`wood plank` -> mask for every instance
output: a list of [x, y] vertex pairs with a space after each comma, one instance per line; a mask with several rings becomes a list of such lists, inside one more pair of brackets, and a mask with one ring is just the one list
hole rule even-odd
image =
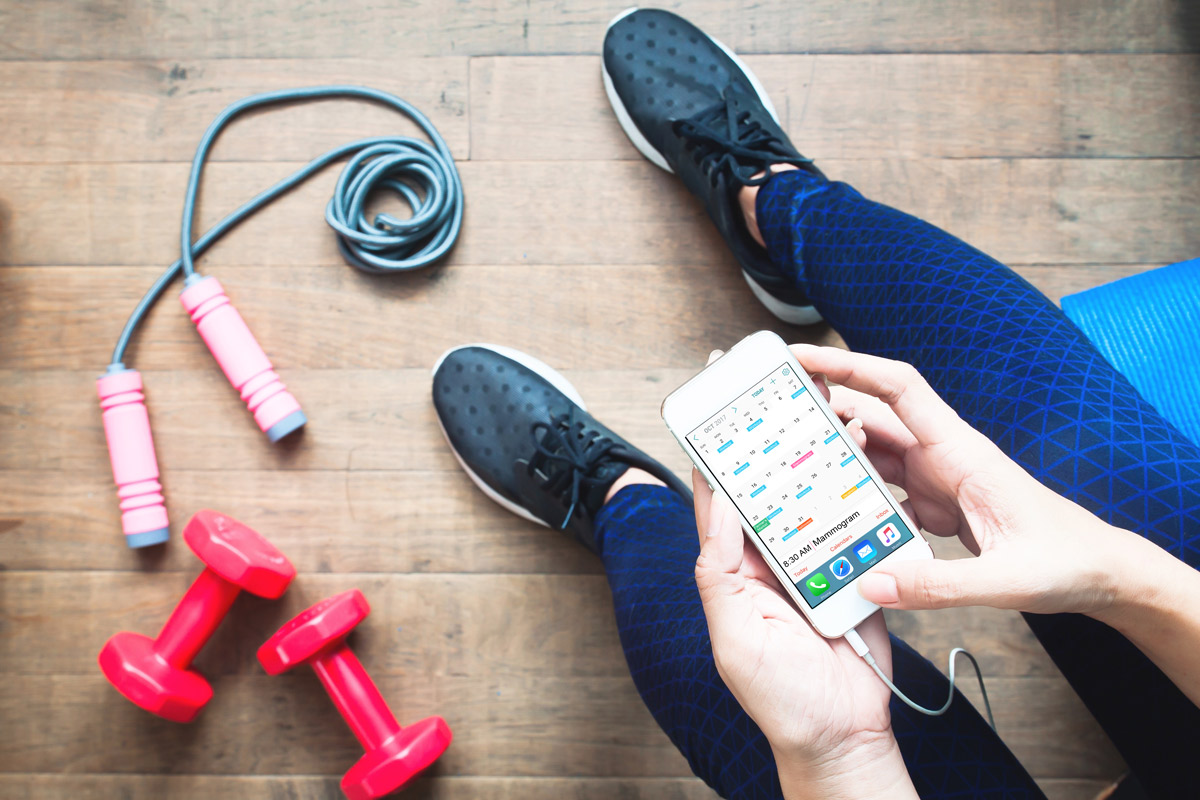
[[[1195, 91], [1200, 60], [1193, 56], [1061, 55], [788, 55], [747, 57], [747, 62], [770, 92], [784, 126], [802, 152], [822, 163], [826, 158], [1125, 157], [1195, 157], [1200, 155], [1200, 95]], [[476, 58], [471, 62], [471, 158], [475, 160], [553, 160], [642, 159], [618, 125], [602, 88], [595, 57]]]
[[[620, 0], [535, 5], [515, 0], [445, 4], [430, 0], [391, 6], [359, 0], [297, 4], [276, 0], [216, 8], [189, 0], [170, 0], [136, 8], [74, 3], [69, 0], [47, 0], [31, 5], [9, 4], [0, 20], [7, 34], [0, 46], [0, 57], [13, 59], [160, 58], [364, 57], [389, 60], [396, 55], [598, 53], [608, 21], [623, 8]], [[1193, 36], [1199, 26], [1184, 0], [1133, 0], [1112, 5], [1066, 0], [981, 3], [950, 13], [939, 0], [898, 0], [885, 8], [820, 0], [800, 6], [780, 0], [735, 7], [713, 0], [694, 0], [683, 9], [687, 17], [740, 52], [1184, 52], [1195, 51]]]
[[[730, 271], [718, 271], [710, 283], [689, 281], [686, 268], [665, 285], [653, 280], [638, 285], [639, 271], [602, 268], [564, 274], [581, 278], [563, 303], [547, 306], [546, 314], [513, 314], [528, 283], [445, 281], [432, 286], [466, 288], [434, 302], [413, 305], [415, 316], [389, 314], [371, 288], [340, 295], [351, 302], [332, 306], [325, 299], [348, 272], [317, 267], [277, 291], [267, 285], [247, 295], [244, 289], [264, 271], [241, 270], [228, 282], [232, 292], [312, 419], [306, 436], [282, 449], [266, 447], [239, 399], [226, 384], [187, 321], [165, 300], [143, 333], [149, 345], [133, 351], [134, 362], [143, 369], [161, 464], [170, 469], [268, 468], [345, 469], [349, 465], [382, 470], [415, 463], [448, 466], [429, 402], [428, 368], [445, 348], [467, 341], [493, 339], [532, 353], [569, 372], [598, 416], [663, 459], [677, 455], [655, 412], [664, 394], [691, 375], [714, 345], [724, 347], [757, 328], [776, 328], [790, 340], [838, 345], [838, 339], [824, 326], [800, 329], [774, 324]], [[106, 295], [116, 284], [97, 279], [105, 270], [0, 269], [5, 318], [16, 321], [0, 333], [0, 364], [46, 368], [65, 362], [80, 370], [0, 370], [0, 427], [9, 446], [0, 451], [0, 469], [93, 469], [106, 463], [93, 382], [107, 358], [108, 344], [125, 311]], [[1056, 295], [1141, 270], [1136, 266], [1080, 270], [1052, 267], [1028, 267], [1025, 273]], [[334, 346], [348, 317], [379, 319], [373, 334], [352, 347]], [[612, 295], [587, 291], [600, 272], [610, 273], [640, 297], [639, 305], [623, 304], [624, 291]], [[675, 320], [654, 314], [653, 309], [677, 306], [686, 311]], [[617, 327], [576, 325], [579, 319], [618, 321]], [[354, 369], [307, 369], [298, 365], [356, 364]], [[193, 364], [195, 370], [159, 372], [154, 367]], [[439, 310], [463, 308], [448, 326]], [[541, 268], [525, 273], [530, 282], [549, 277]], [[295, 326], [293, 310], [305, 309], [306, 325]], [[692, 332], [682, 338], [674, 333], [678, 318]], [[507, 285], [521, 287], [512, 295], [490, 288]], [[415, 364], [412, 368], [383, 369], [389, 362]], [[689, 323], [686, 308], [701, 311]], [[394, 435], [399, 425], [409, 432], [401, 438]]]
[[5, 569], [169, 570], [195, 573], [198, 563], [179, 537], [193, 512], [212, 507], [234, 516], [264, 534], [304, 572], [512, 572], [599, 573], [598, 559], [567, 537], [504, 512], [482, 494], [461, 471], [453, 469], [445, 449], [436, 460], [453, 471], [380, 472], [374, 471], [265, 471], [219, 470], [192, 472], [166, 468], [163, 476], [174, 541], [153, 552], [128, 550], [122, 537], [115, 493], [105, 463], [97, 462], [91, 471], [0, 472], [0, 564]]
[[[214, 698], [195, 725], [182, 726], [154, 718], [121, 698], [98, 672], [89, 676], [13, 675], [0, 688], [0, 711], [9, 722], [0, 745], [0, 771], [124, 772], [178, 774], [339, 774], [359, 756], [358, 746], [311, 674], [226, 676], [216, 680]], [[402, 723], [433, 713], [445, 715], [457, 737], [441, 763], [442, 774], [494, 776], [525, 775], [600, 777], [681, 777], [689, 775], [688, 767], [643, 707], [630, 679], [539, 675], [497, 671], [494, 675], [393, 675], [377, 670], [378, 664], [367, 662]], [[1121, 762], [1080, 702], [1059, 678], [994, 678], [989, 684], [1002, 737], [1034, 777], [1108, 779], [1121, 771]]]
[[1070, 266], [1048, 265], [1020, 265], [1013, 268], [1055, 303], [1061, 306], [1061, 301], [1064, 296], [1076, 293], [1163, 266], [1158, 264], [1111, 264], [1107, 265], [1078, 265]]
[[[1200, 63], [1191, 55], [904, 55], [749, 56], [747, 61], [769, 89], [787, 128], [805, 153], [815, 158], [1028, 157], [1194, 157], [1200, 154], [1200, 137], [1194, 123], [1200, 112], [1194, 85]], [[316, 84], [365, 84], [407, 98], [430, 117], [460, 159], [468, 156], [467, 58], [412, 58], [381, 74], [376, 61], [356, 59], [0, 62], [0, 137], [7, 143], [0, 157], [4, 162], [189, 161], [203, 128], [228, 104], [255, 92]], [[641, 159], [618, 127], [602, 91], [595, 56], [484, 57], [470, 60], [470, 157], [475, 160]], [[355, 101], [328, 101], [248, 116], [220, 139], [209, 157], [214, 161], [298, 161], [360, 136], [417, 130], [393, 111]]]
[[[324, 800], [337, 794], [338, 777], [278, 776], [209, 776], [9, 774], [0, 776], [0, 792], [13, 800], [106, 800], [118, 794], [125, 800], [158, 800], [166, 796], [178, 800], [208, 800], [214, 796], [234, 800], [258, 800], [264, 796], [285, 797], [294, 800]], [[716, 795], [698, 779], [672, 778], [611, 779], [607, 778], [480, 778], [445, 776], [424, 779], [403, 790], [406, 797], [440, 800], [560, 800], [706, 800]], [[1093, 800], [1111, 781], [1097, 780], [1043, 778], [1037, 781], [1049, 800]]]
[[1122, 771], [1114, 770], [1112, 774], [1112, 779], [1103, 780], [1093, 779], [1042, 779], [1038, 781], [1039, 786], [1047, 796], [1047, 800], [1095, 800], [1099, 797], [1101, 792], [1109, 788]]
[[[792, 339], [830, 344], [840, 341], [827, 326], [795, 327], [780, 323], [753, 297], [731, 257], [729, 264], [700, 269], [684, 264], [654, 266], [586, 265], [568, 269], [548, 265], [468, 266], [410, 276], [368, 276], [345, 266], [297, 267], [288, 271], [233, 266], [214, 271], [278, 368], [429, 369], [444, 350], [471, 341], [492, 341], [527, 350], [559, 368], [610, 368], [702, 365], [713, 346], [727, 346], [757, 329], [776, 328]], [[0, 268], [0, 315], [10, 322], [0, 330], [0, 368], [102, 370], [137, 296], [162, 272], [158, 267]], [[181, 281], [166, 293], [146, 323], [127, 361], [145, 370], [216, 367], [178, 300]], [[1080, 286], [1103, 282], [1112, 270], [1067, 268], [1062, 277]], [[554, 286], [554, 303], [529, 289]]]
[[[6, 143], [0, 158], [7, 162], [148, 161], [191, 161], [198, 139], [213, 118], [229, 104], [256, 93], [305, 86], [342, 84], [365, 85], [401, 96], [430, 118], [458, 158], [468, 154], [467, 94], [467, 61], [466, 57], [393, 59], [388, 70], [380, 70], [378, 62], [357, 59], [207, 60], [179, 61], [0, 62], [0, 137]], [[220, 138], [209, 156], [214, 160], [308, 160], [329, 149], [362, 137], [380, 135], [422, 136], [418, 128], [395, 110], [363, 101], [328, 100], [253, 112], [238, 121]]]
[[[0, 774], [0, 794], [11, 800], [104, 800], [119, 796], [124, 800], [160, 800], [166, 796], [176, 800], [210, 800], [215, 797], [231, 800], [260, 800], [265, 797], [293, 800], [327, 800], [341, 795], [337, 784], [341, 776], [280, 776], [108, 775]], [[715, 793], [696, 778], [579, 778], [465, 777], [443, 774], [433, 778], [423, 778], [403, 789], [405, 798], [432, 800], [713, 800]], [[1075, 796], [1062, 796], [1060, 800], [1075, 800]]]
[[[987, 683], [994, 676], [1018, 677], [1058, 675], [1058, 671], [1019, 613], [981, 607], [959, 608], [947, 614], [890, 611], [886, 614], [889, 630], [919, 650], [945, 674], [948, 654], [953, 648], [963, 647], [978, 659]], [[959, 686], [978, 708], [983, 708], [981, 695], [969, 664], [964, 662], [959, 664]], [[927, 534], [940, 558], [945, 558], [942, 546], [943, 541]]]
[[[282, 600], [274, 603], [246, 597], [196, 663], [209, 676], [259, 674], [253, 650], [286, 620], [319, 599], [358, 585], [376, 609], [359, 653], [400, 674], [418, 669], [439, 675], [518, 671], [529, 674], [565, 674], [620, 677], [628, 671], [619, 651], [606, 580], [594, 555], [583, 564], [592, 574], [558, 575], [531, 574], [555, 567], [545, 559], [531, 559], [522, 574], [416, 574], [388, 561], [384, 548], [372, 573], [348, 563], [342, 552], [353, 554], [354, 546], [332, 548], [325, 539], [326, 560], [340, 564], [336, 574], [330, 574], [294, 547], [294, 534], [277, 524], [260, 527], [297, 565], [300, 577]], [[180, 543], [147, 573], [145, 560], [124, 572], [70, 571], [64, 563], [45, 573], [10, 569], [0, 590], [6, 636], [0, 655], [0, 674], [90, 675], [95, 669], [95, 656], [109, 636], [121, 629], [155, 635], [200, 569], [199, 561]], [[1058, 672], [1017, 613], [975, 608], [933, 613], [888, 614], [890, 629], [944, 670], [946, 652], [963, 645], [979, 659], [986, 678], [1057, 677]], [[447, 561], [467, 548], [438, 535]], [[969, 669], [962, 683], [972, 701], [980, 705]], [[50, 603], [76, 611], [69, 615], [46, 614]], [[522, 535], [511, 536], [514, 549], [524, 549]], [[474, 542], [487, 541], [487, 529], [479, 530]], [[541, 537], [567, 538], [541, 530]]]
[[1102, 730], [1061, 676], [1053, 678], [989, 678], [985, 676], [995, 715], [998, 733], [1020, 762], [1036, 778], [1068, 778], [1111, 779], [1125, 770], [1124, 763]]
[[[750, 293], [734, 263], [701, 270], [683, 263], [647, 267], [582, 265], [568, 270], [546, 265], [477, 266], [393, 279], [367, 276], [342, 266], [295, 267], [282, 282], [277, 271], [248, 267], [224, 267], [215, 272], [279, 369], [373, 368], [378, 369], [427, 368], [443, 351], [468, 341], [495, 341], [527, 351], [562, 369], [601, 369], [687, 367], [703, 362], [712, 346], [727, 346], [754, 330], [775, 329], [790, 340], [835, 345], [842, 340], [827, 326], [794, 327], [779, 323]], [[161, 270], [154, 267], [16, 267], [0, 270], [0, 314], [9, 322], [0, 329], [0, 370], [83, 370], [90, 374], [102, 369], [139, 291], [153, 282]], [[143, 370], [206, 369], [213, 364], [193, 326], [176, 302], [178, 285], [162, 298], [135, 342], [128, 361]], [[1015, 268], [1053, 299], [1144, 271], [1158, 265], [1034, 265]], [[555, 303], [541, 303], [528, 287], [555, 286]], [[12, 374], [15, 383], [34, 379]]]
[[[372, 605], [372, 614], [356, 631], [355, 650], [376, 677], [385, 675], [432, 682], [466, 675], [478, 679], [511, 675], [605, 679], [628, 678], [628, 670], [619, 647], [607, 581], [603, 575], [426, 575], [392, 574], [381, 563], [379, 572], [368, 574], [315, 574], [303, 569], [286, 594], [276, 602], [253, 597], [242, 598], [196, 661], [197, 668], [216, 682], [231, 676], [259, 677], [264, 674], [256, 659], [256, 649], [290, 618], [322, 599], [357, 586]], [[0, 675], [94, 675], [96, 655], [110, 636], [121, 629], [155, 635], [199, 571], [194, 557], [187, 572], [8, 572], [0, 591], [6, 635], [0, 653]], [[47, 615], [50, 604], [75, 611], [69, 615]]]
[[[833, 160], [822, 162], [832, 176], [852, 183], [868, 196], [929, 220], [1007, 263], [1079, 264], [1098, 263], [1168, 263], [1191, 257], [1200, 247], [1200, 227], [1194, 226], [1193, 211], [1200, 203], [1200, 159]], [[695, 201], [674, 178], [648, 164], [633, 162], [468, 162], [461, 165], [468, 205], [463, 235], [448, 264], [729, 264], [729, 253]], [[169, 263], [176, 253], [177, 220], [186, 172], [185, 164], [0, 165], [0, 185], [7, 186], [0, 265], [141, 265]], [[329, 265], [341, 263], [332, 235], [320, 221], [333, 176], [328, 174], [275, 203], [204, 258], [203, 265], [256, 264], [267, 266]], [[199, 229], [297, 165], [222, 163], [209, 168]], [[70, 236], [59, 235], [66, 220], [71, 222]]]
[[[7, 734], [0, 746], [0, 771], [120, 772], [178, 774], [341, 774], [361, 756], [362, 750], [312, 674], [230, 676], [216, 681], [214, 698], [194, 725], [180, 725], [153, 717], [121, 697], [97, 670], [94, 676], [11, 676], [0, 691], [0, 706]], [[515, 672], [475, 675], [384, 674], [368, 661], [380, 690], [403, 725], [434, 713], [444, 715], [455, 734], [454, 744], [439, 762], [438, 774], [500, 776], [687, 777], [688, 766], [642, 705], [629, 677], [530, 676]]]
[[[179, 538], [188, 519], [198, 508], [217, 508], [267, 535], [304, 573], [511, 573], [600, 574], [600, 562], [570, 539], [504, 512], [480, 492], [452, 463], [445, 472], [325, 471], [166, 470], [164, 477], [174, 540], [168, 547], [150, 552], [128, 550], [121, 536], [116, 498], [103, 463], [88, 471], [0, 471], [0, 570], [120, 570], [137, 574], [167, 572], [194, 576], [199, 564]], [[1053, 669], [1016, 614], [972, 608], [949, 616], [896, 613], [890, 617], [895, 632], [940, 660], [953, 646], [967, 646], [991, 673], [1014, 675], [1051, 674]], [[962, 549], [944, 539], [932, 538], [939, 557], [962, 557]], [[677, 452], [669, 463], [684, 466]]]
[[[303, 434], [276, 447], [268, 444], [239, 398], [218, 370], [144, 374], [160, 466], [170, 470], [295, 469], [437, 471], [458, 470], [448, 454], [431, 405], [429, 368], [405, 370], [289, 370], [283, 375], [307, 410], [310, 421]], [[0, 452], [0, 469], [72, 469], [105, 471], [106, 451], [94, 390], [95, 371], [68, 373], [0, 373], [15, 380], [2, 386], [5, 447]], [[658, 416], [663, 397], [701, 367], [683, 369], [634, 371], [609, 370], [564, 372], [587, 399], [592, 412], [656, 457], [683, 458]]]

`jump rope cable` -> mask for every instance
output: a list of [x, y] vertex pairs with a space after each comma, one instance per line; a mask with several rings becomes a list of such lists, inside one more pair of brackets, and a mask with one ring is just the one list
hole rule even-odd
[[[464, 202], [462, 184], [450, 150], [432, 123], [415, 107], [395, 95], [366, 87], [333, 85], [268, 92], [244, 98], [225, 108], [206, 129], [193, 158], [184, 202], [180, 232], [180, 258], [167, 268], [144, 294], [129, 317], [114, 347], [109, 372], [121, 370], [126, 349], [147, 312], [181, 272], [189, 283], [199, 278], [193, 261], [240, 222], [333, 162], [349, 155], [325, 211], [325, 220], [336, 233], [339, 250], [347, 264], [371, 274], [392, 274], [421, 269], [439, 260], [452, 248], [461, 230]], [[383, 136], [361, 139], [330, 150], [241, 205], [193, 241], [193, 220], [201, 176], [212, 145], [227, 124], [249, 110], [270, 105], [331, 98], [357, 98], [385, 105], [412, 119], [431, 141], [399, 136]], [[411, 209], [411, 218], [401, 220], [383, 213], [371, 220], [366, 217], [367, 201], [383, 189], [398, 195]]]
[[992, 729], [996, 729], [995, 721], [980, 667], [972, 654], [960, 647], [952, 649], [948, 658], [949, 693], [945, 704], [937, 709], [929, 709], [918, 704], [909, 698], [885, 675], [871, 654], [868, 647], [856, 629], [850, 629], [844, 637], [854, 650], [871, 668], [896, 697], [912, 709], [929, 716], [939, 716], [944, 714], [950, 707], [954, 698], [956, 675], [956, 656], [962, 654], [969, 660], [974, 668], [982, 695], [989, 723]]

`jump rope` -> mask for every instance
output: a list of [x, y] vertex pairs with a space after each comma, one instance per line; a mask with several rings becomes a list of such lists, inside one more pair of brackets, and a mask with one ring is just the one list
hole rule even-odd
[[[307, 418], [216, 278], [197, 273], [194, 260], [245, 219], [335, 161], [348, 157], [325, 210], [325, 220], [335, 233], [340, 252], [348, 265], [368, 273], [381, 275], [411, 272], [433, 265], [450, 251], [460, 234], [464, 204], [463, 187], [450, 150], [433, 124], [411, 104], [390, 93], [359, 86], [321, 86], [255, 94], [229, 105], [212, 121], [198, 144], [187, 182], [180, 231], [180, 256], [151, 285], [133, 309], [115, 345], [109, 366], [96, 383], [127, 546], [138, 548], [164, 543], [169, 537], [169, 525], [140, 373], [128, 365], [126, 351], [147, 313], [181, 274], [185, 277], [180, 300], [208, 348], [272, 444], [305, 426]], [[193, 241], [195, 205], [203, 170], [211, 147], [224, 128], [239, 115], [260, 107], [334, 98], [358, 98], [388, 106], [416, 123], [430, 141], [398, 136], [363, 138], [330, 150], [241, 205]], [[939, 709], [928, 709], [912, 701], [886, 676], [855, 629], [844, 637], [899, 700], [920, 713], [933, 716], [945, 714], [954, 699], [956, 655], [963, 653], [974, 666], [991, 726], [996, 725], [978, 662], [960, 647], [949, 655], [949, 697]], [[397, 196], [411, 209], [408, 220], [381, 213], [368, 220], [367, 203], [385, 190]]]
[[[120, 334], [105, 374], [97, 382], [108, 448], [128, 547], [137, 548], [160, 544], [169, 538], [168, 522], [140, 373], [126, 364], [126, 349], [147, 313], [181, 272], [185, 276], [181, 303], [223, 371], [271, 442], [277, 442], [305, 425], [307, 418], [216, 278], [199, 275], [193, 261], [243, 220], [336, 160], [349, 156], [325, 210], [325, 219], [336, 235], [339, 249], [347, 264], [370, 274], [405, 273], [431, 266], [449, 252], [460, 233], [464, 202], [462, 185], [451, 151], [432, 123], [411, 104], [387, 92], [356, 86], [323, 86], [262, 93], [239, 100], [222, 111], [207, 128], [195, 152], [186, 188], [180, 232], [180, 257], [158, 277], [138, 302]], [[330, 150], [241, 205], [193, 242], [193, 219], [202, 172], [211, 147], [223, 129], [237, 116], [259, 107], [330, 98], [358, 98], [391, 107], [417, 124], [431, 141], [395, 136], [364, 138]], [[367, 202], [384, 190], [400, 197], [412, 211], [407, 220], [380, 213], [373, 221], [366, 217]]]

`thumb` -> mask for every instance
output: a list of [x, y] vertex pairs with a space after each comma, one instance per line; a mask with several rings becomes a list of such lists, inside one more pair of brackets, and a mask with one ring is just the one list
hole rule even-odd
[[715, 491], [712, 495], [705, 525], [699, 532], [701, 548], [696, 563], [695, 574], [702, 601], [708, 606], [712, 602], [736, 592], [744, 582], [738, 573], [742, 563], [744, 552], [744, 542], [737, 511], [721, 491]]
[[935, 609], [961, 606], [982, 605], [1009, 607], [1009, 603], [1003, 601], [1010, 583], [999, 576], [980, 557], [952, 560], [933, 559], [903, 562], [889, 565], [886, 570], [879, 568], [870, 571], [857, 581], [858, 590], [863, 598], [885, 608], [906, 609]]

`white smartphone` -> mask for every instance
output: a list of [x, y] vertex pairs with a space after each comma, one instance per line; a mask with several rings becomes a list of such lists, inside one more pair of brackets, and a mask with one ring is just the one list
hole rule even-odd
[[851, 587], [855, 580], [880, 563], [933, 557], [931, 549], [781, 338], [765, 330], [748, 336], [665, 399], [661, 414], [668, 428], [713, 490], [725, 492], [740, 514], [744, 530], [795, 603], [819, 633], [828, 638], [841, 637], [879, 609]]

